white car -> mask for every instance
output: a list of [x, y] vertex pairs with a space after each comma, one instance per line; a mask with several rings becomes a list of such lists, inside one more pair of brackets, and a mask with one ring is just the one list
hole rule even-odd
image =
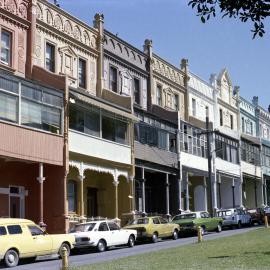
[[130, 247], [134, 246], [137, 235], [137, 231], [128, 229], [121, 229], [115, 221], [109, 220], [99, 220], [97, 221], [93, 221], [85, 223], [77, 224], [74, 229], [70, 233], [75, 234], [75, 239], [76, 241], [74, 247], [78, 249], [93, 247], [95, 247], [99, 253], [105, 251], [108, 247], [122, 245], [126, 245]]

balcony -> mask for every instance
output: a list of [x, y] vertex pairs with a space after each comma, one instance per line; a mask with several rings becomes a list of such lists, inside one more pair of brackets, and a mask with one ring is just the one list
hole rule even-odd
[[107, 140], [80, 132], [73, 130], [69, 130], [69, 151], [74, 153], [106, 160], [109, 161], [127, 164], [130, 165], [131, 163], [131, 147], [127, 145], [123, 145], [112, 141]]

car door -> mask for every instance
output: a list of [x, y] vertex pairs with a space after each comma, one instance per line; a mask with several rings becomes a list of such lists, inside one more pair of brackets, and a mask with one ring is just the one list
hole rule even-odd
[[95, 232], [96, 241], [96, 245], [100, 239], [104, 239], [107, 243], [107, 246], [112, 246], [113, 244], [113, 240], [112, 233], [109, 229], [107, 222], [102, 222], [99, 224], [98, 231]]
[[108, 225], [111, 233], [111, 237], [112, 245], [119, 245], [121, 243], [121, 239], [120, 228], [115, 222], [108, 222]]
[[207, 231], [211, 231], [214, 230], [214, 225], [212, 221], [212, 219], [209, 214], [210, 213], [205, 212], [202, 212], [201, 215], [202, 223], [204, 224]]
[[161, 225], [160, 227], [160, 222], [158, 217], [153, 217], [152, 220], [153, 225], [152, 230], [153, 234], [155, 232], [157, 232], [159, 237], [162, 237], [164, 233], [162, 230]]
[[172, 231], [172, 227], [169, 224], [167, 220], [161, 217], [159, 217], [160, 223], [160, 227], [163, 235], [166, 236], [171, 235], [173, 230]]
[[51, 236], [47, 234], [37, 226], [30, 224], [32, 225], [27, 225], [29, 231], [32, 237], [32, 246], [34, 250], [35, 250], [37, 255], [44, 255], [51, 254], [52, 252], [53, 245]]

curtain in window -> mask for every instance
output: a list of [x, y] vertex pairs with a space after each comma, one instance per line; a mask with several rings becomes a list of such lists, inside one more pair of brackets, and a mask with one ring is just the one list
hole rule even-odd
[[42, 120], [42, 105], [38, 104], [36, 104], [27, 100], [22, 100], [21, 107], [21, 122], [24, 126], [25, 125], [37, 128], [41, 128]]
[[17, 102], [18, 98], [13, 96], [8, 95], [3, 93], [0, 93], [0, 119], [6, 120], [8, 121], [17, 122]]
[[127, 123], [126, 123], [122, 121], [115, 120], [115, 138], [116, 142], [123, 144], [128, 144], [128, 128]]
[[92, 111], [93, 112], [85, 113], [85, 128], [84, 132], [91, 135], [98, 136], [99, 136], [100, 132], [100, 114], [96, 112]]

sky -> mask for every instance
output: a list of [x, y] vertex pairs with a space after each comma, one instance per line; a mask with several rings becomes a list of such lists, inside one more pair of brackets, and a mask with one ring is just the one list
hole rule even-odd
[[[259, 96], [259, 104], [265, 108], [269, 108], [270, 100], [270, 27], [266, 27], [266, 35], [262, 38], [252, 39], [251, 29], [253, 25], [249, 23], [243, 23], [235, 19], [221, 19], [220, 16], [203, 24], [189, 5], [187, 0], [57, 0], [62, 8], [91, 26], [95, 13], [103, 13], [105, 18], [105, 28], [141, 50], [145, 39], [153, 39], [153, 52], [179, 68], [182, 57], [189, 60], [189, 67], [191, 71], [208, 81], [211, 73], [219, 74], [222, 68], [227, 68], [233, 85], [240, 86], [240, 95], [250, 101], [254, 95]], [[265, 24], [269, 23], [269, 19]]]

